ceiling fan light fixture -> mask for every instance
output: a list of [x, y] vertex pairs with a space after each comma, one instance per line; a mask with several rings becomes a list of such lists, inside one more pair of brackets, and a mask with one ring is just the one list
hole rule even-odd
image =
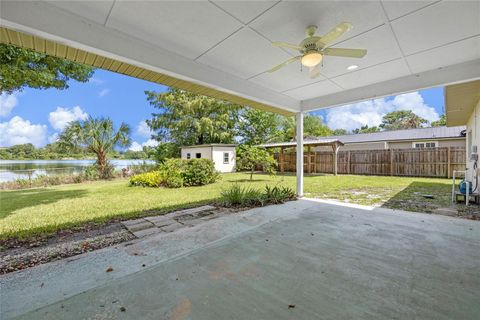
[[301, 59], [301, 64], [307, 67], [314, 67], [319, 64], [322, 60], [322, 56], [320, 53], [316, 52], [312, 52], [305, 54]]

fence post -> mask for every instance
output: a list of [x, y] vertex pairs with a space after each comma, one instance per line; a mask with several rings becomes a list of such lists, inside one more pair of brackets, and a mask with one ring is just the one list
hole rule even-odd
[[279, 162], [280, 172], [284, 172], [284, 149], [282, 146], [280, 149]]
[[449, 179], [451, 176], [451, 148], [449, 145], [447, 153], [447, 178]]
[[350, 174], [350, 169], [351, 171], [350, 166], [350, 160], [351, 162], [350, 158], [351, 156], [350, 151], [348, 151], [347, 156], [347, 174]]
[[394, 174], [394, 158], [393, 149], [390, 149], [390, 175], [393, 176]]

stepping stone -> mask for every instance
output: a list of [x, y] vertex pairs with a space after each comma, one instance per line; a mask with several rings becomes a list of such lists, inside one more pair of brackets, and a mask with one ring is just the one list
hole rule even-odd
[[144, 219], [152, 223], [158, 227], [161, 227], [169, 225], [175, 222], [176, 221], [171, 218], [163, 215], [161, 216], [159, 216], [147, 217]]
[[143, 223], [146, 221], [142, 218], [139, 219], [131, 220], [122, 221], [121, 223], [127, 228], [130, 226], [142, 223]]
[[151, 227], [151, 228], [141, 230], [133, 232], [132, 232], [137, 238], [141, 238], [152, 234], [162, 232], [159, 228], [155, 227]]
[[167, 226], [162, 227], [159, 229], [165, 232], [173, 232], [183, 227], [184, 227], [184, 225], [180, 223], [175, 221], [175, 222]]
[[204, 223], [208, 220], [198, 218], [200, 219], [194, 219], [182, 221], [182, 222], [184, 225], [192, 227], [202, 223]]
[[133, 233], [137, 231], [138, 231], [151, 228], [154, 227], [154, 224], [150, 222], [144, 220], [142, 223], [135, 224], [127, 227], [128, 230]]
[[193, 208], [177, 211], [170, 214], [169, 213], [169, 217], [171, 215], [174, 217], [179, 217], [185, 215], [195, 215], [201, 212], [217, 209], [213, 206], [209, 205], [206, 205], [204, 206]]

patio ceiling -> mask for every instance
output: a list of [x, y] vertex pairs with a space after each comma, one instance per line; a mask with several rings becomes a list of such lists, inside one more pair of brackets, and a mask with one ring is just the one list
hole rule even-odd
[[[285, 113], [306, 111], [349, 103], [366, 99], [480, 78], [480, 1], [413, 1], [409, 2], [383, 1], [354, 2], [312, 1], [247, 1], [109, 1], [1, 1], [1, 26], [67, 46], [162, 75], [185, 86], [189, 84], [201, 92], [243, 102], [264, 109]], [[323, 34], [341, 21], [350, 21], [355, 28], [337, 41], [333, 46], [363, 48], [369, 51], [364, 59], [326, 57], [321, 76], [311, 80], [306, 72], [301, 72], [299, 63], [294, 63], [272, 74], [264, 71], [297, 54], [289, 50], [273, 47], [270, 42], [279, 40], [298, 43], [305, 37], [304, 30], [308, 24], [318, 25], [318, 34]], [[347, 67], [353, 64], [360, 66], [354, 71], [347, 71]], [[132, 73], [133, 77], [146, 73]], [[3, 31], [2, 42], [7, 41]]]

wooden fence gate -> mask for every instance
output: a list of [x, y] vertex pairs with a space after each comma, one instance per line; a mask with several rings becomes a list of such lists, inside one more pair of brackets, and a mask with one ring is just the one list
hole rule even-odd
[[[440, 177], [451, 178], [453, 170], [465, 170], [466, 164], [466, 151], [464, 147], [441, 147], [437, 148], [425, 148], [374, 150], [338, 151], [338, 174], [378, 175], [431, 177]], [[304, 156], [304, 169], [306, 173], [333, 173], [334, 168], [333, 163], [333, 152], [311, 152], [306, 152]], [[292, 172], [296, 170], [296, 156], [295, 152], [281, 154], [275, 154], [275, 158], [284, 171], [288, 172]]]

